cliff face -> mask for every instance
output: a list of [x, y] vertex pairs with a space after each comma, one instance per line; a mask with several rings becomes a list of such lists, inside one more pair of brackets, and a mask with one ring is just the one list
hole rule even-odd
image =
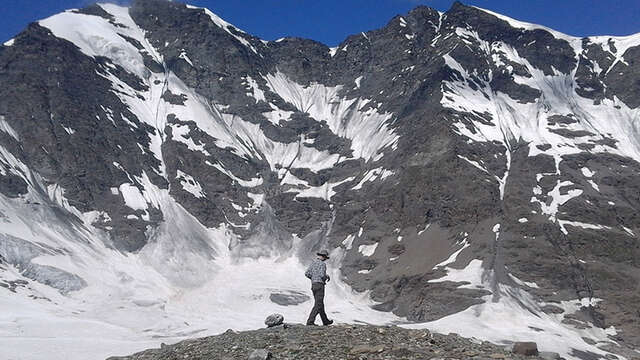
[[[350, 36], [336, 48], [296, 37], [265, 42], [234, 27], [207, 10], [159, 0], [135, 0], [130, 8], [102, 4], [59, 14], [32, 24], [0, 49], [0, 256], [0, 284], [16, 291], [15, 280], [26, 281], [5, 305], [13, 308], [26, 299], [36, 312], [58, 311], [41, 297], [71, 311], [84, 300], [92, 305], [85, 318], [118, 324], [136, 333], [150, 328], [157, 336], [184, 336], [192, 331], [221, 331], [205, 318], [223, 307], [284, 306], [271, 299], [283, 299], [297, 315], [307, 310], [306, 284], [297, 273], [317, 249], [329, 248], [338, 283], [331, 292], [345, 302], [345, 322], [372, 315], [380, 323], [399, 317], [412, 322], [428, 322], [433, 329], [499, 341], [518, 338], [517, 328], [545, 339], [540, 345], [569, 356], [598, 355], [640, 346], [638, 303], [640, 206], [639, 158], [640, 36], [576, 38], [456, 2], [445, 14], [424, 6], [392, 19], [384, 28]], [[123, 310], [142, 306], [151, 320], [168, 316], [167, 324], [134, 325]], [[182, 298], [171, 308], [176, 296], [185, 292], [224, 293], [206, 306]], [[269, 279], [237, 287], [258, 272]], [[352, 300], [349, 289], [368, 292], [364, 299]], [[194, 330], [193, 309], [206, 314]], [[372, 305], [386, 314], [353, 311]], [[105, 307], [120, 315], [117, 321], [106, 315]], [[483, 325], [503, 329], [487, 335]], [[118, 300], [104, 300], [104, 292]]]

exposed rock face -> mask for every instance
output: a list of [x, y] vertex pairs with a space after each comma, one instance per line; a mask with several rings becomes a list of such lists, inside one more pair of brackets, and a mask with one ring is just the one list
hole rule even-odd
[[526, 356], [537, 356], [538, 354], [537, 344], [534, 342], [518, 342], [516, 343], [515, 343], [512, 350], [514, 353]]
[[[107, 256], [100, 246], [144, 258], [158, 273], [183, 287], [198, 287], [214, 273], [220, 258], [305, 257], [321, 248], [328, 248], [345, 281], [357, 291], [369, 290], [377, 308], [414, 321], [433, 321], [486, 304], [512, 304], [528, 317], [531, 313], [572, 329], [596, 327], [601, 340], [613, 335], [617, 344], [598, 345], [610, 351], [640, 347], [639, 283], [640, 234], [640, 138], [638, 122], [640, 118], [640, 36], [575, 38], [457, 3], [445, 14], [422, 6], [376, 30], [349, 37], [336, 48], [296, 37], [266, 42], [237, 29], [206, 10], [160, 0], [134, 0], [130, 8], [98, 4], [33, 23], [9, 45], [0, 47], [0, 220], [13, 225], [0, 230], [0, 253], [10, 265], [31, 269], [24, 275], [69, 293], [88, 284], [70, 269], [31, 263], [36, 256], [70, 257], [77, 268], [90, 267], [75, 244], [89, 244], [91, 256]], [[310, 299], [296, 290], [270, 293], [272, 303], [295, 306]]]

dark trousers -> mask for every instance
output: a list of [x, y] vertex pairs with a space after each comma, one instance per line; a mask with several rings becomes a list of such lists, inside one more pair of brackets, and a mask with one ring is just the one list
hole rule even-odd
[[318, 314], [319, 314], [324, 325], [328, 324], [329, 320], [325, 312], [324, 305], [324, 301], [325, 285], [322, 283], [312, 283], [312, 290], [314, 298], [314, 305], [312, 309], [306, 324], [313, 324]]

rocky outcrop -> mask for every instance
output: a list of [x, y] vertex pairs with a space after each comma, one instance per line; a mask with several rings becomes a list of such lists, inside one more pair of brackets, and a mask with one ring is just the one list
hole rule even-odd
[[267, 327], [272, 327], [277, 326], [283, 324], [284, 320], [284, 317], [280, 314], [271, 314], [266, 318], [264, 322]]
[[410, 330], [394, 326], [380, 327], [361, 325], [336, 325], [328, 327], [312, 327], [300, 325], [293, 325], [286, 328], [279, 328], [240, 332], [228, 331], [220, 335], [199, 339], [189, 340], [157, 349], [150, 349], [130, 356], [109, 358], [109, 360], [163, 360], [188, 358], [196, 360], [213, 358], [223, 360], [255, 358], [256, 359], [294, 359], [298, 360], [315, 359], [382, 359], [401, 360], [438, 358], [455, 359], [539, 359], [535, 356], [526, 356], [511, 352], [506, 348], [487, 343], [473, 342], [455, 335], [446, 335], [434, 334], [424, 330]]

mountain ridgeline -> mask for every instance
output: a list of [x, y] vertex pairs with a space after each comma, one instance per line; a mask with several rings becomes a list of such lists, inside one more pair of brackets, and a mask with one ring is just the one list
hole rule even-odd
[[[304, 265], [315, 251], [327, 247], [342, 282], [376, 302], [373, 308], [412, 323], [430, 322], [432, 330], [486, 338], [492, 341], [511, 340], [513, 325], [540, 339], [539, 346], [572, 358], [634, 357], [640, 339], [640, 36], [576, 38], [456, 2], [446, 13], [422, 6], [392, 20], [383, 28], [350, 36], [334, 49], [312, 40], [293, 38], [264, 41], [237, 28], [205, 9], [163, 0], [134, 0], [129, 8], [104, 3], [65, 12], [32, 24], [0, 48], [0, 286], [0, 295], [25, 298], [37, 308], [42, 285], [72, 299], [99, 288], [149, 280], [188, 291], [203, 287], [227, 262], [295, 259]], [[145, 266], [138, 278], [132, 258]], [[496, 334], [486, 334], [478, 323], [494, 328]], [[507, 319], [517, 323], [497, 329]]]

